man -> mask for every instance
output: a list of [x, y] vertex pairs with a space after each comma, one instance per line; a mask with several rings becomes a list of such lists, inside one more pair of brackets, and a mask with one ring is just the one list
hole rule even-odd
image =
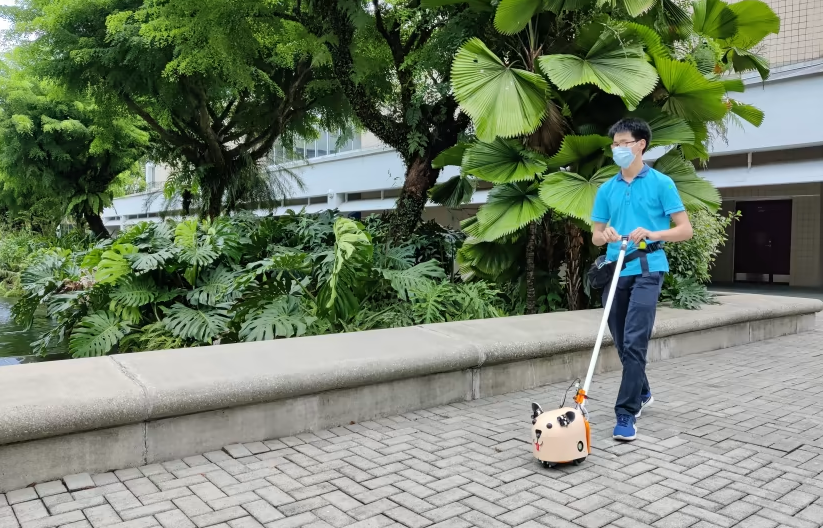
[[[626, 255], [650, 243], [678, 242], [691, 238], [693, 232], [689, 219], [675, 185], [671, 178], [647, 166], [643, 160], [643, 154], [649, 147], [651, 132], [649, 125], [640, 119], [629, 118], [619, 121], [611, 129], [613, 159], [621, 170], [616, 176], [602, 185], [596, 195], [592, 216], [593, 224], [593, 243], [598, 246], [608, 243], [607, 256], [608, 261], [617, 261], [622, 236], [628, 236], [630, 241]], [[630, 441], [636, 439], [636, 420], [644, 407], [654, 402], [645, 371], [647, 350], [655, 319], [657, 303], [665, 273], [669, 271], [668, 261], [662, 248], [656, 248], [657, 244], [652, 244], [640, 257], [628, 262], [620, 274], [608, 322], [623, 366], [622, 379], [615, 407], [617, 423], [613, 435], [616, 440]], [[603, 302], [605, 306], [609, 286], [603, 291]]]

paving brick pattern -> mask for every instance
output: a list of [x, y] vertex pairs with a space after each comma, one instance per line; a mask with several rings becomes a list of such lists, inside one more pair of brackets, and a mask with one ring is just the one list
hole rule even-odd
[[567, 384], [437, 408], [290, 438], [228, 446], [221, 450], [174, 461], [94, 475], [77, 475], [0, 496], [0, 528], [176, 528], [403, 527], [644, 528], [780, 527], [806, 528], [823, 527], [823, 323], [815, 332], [653, 364], [648, 370], [657, 402], [639, 419], [640, 438], [631, 445], [611, 441], [611, 405], [620, 379], [616, 373], [596, 377], [592, 392], [594, 452], [583, 465], [543, 470], [532, 457], [528, 440], [530, 401], [537, 400], [547, 409], [558, 402]]

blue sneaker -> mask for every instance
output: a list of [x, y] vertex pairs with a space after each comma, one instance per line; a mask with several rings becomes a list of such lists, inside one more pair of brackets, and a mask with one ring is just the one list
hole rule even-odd
[[635, 416], [635, 418], [639, 418], [641, 416], [642, 410], [646, 407], [650, 405], [655, 401], [651, 393], [641, 395], [641, 409]]
[[613, 438], [617, 440], [628, 441], [633, 441], [636, 437], [636, 431], [635, 420], [634, 416], [621, 414], [617, 416], [617, 423], [614, 429]]

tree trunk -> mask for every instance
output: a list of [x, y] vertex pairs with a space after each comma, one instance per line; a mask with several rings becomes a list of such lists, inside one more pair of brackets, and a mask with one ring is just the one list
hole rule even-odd
[[103, 222], [100, 214], [84, 213], [84, 217], [91, 231], [92, 231], [96, 238], [101, 239], [111, 237]]
[[527, 228], [526, 263], [526, 305], [525, 314], [536, 314], [535, 270], [535, 251], [537, 227], [537, 222], [531, 222]]
[[566, 233], [567, 269], [566, 273], [567, 285], [567, 300], [569, 310], [578, 310], [582, 308], [582, 285], [581, 262], [583, 242], [584, 242], [581, 228], [569, 219], [566, 225]]
[[407, 167], [404, 184], [395, 209], [391, 214], [390, 227], [390, 237], [397, 242], [408, 239], [414, 231], [421, 220], [424, 208], [428, 200], [428, 191], [435, 185], [441, 169], [432, 169], [431, 164], [431, 158], [416, 156]]

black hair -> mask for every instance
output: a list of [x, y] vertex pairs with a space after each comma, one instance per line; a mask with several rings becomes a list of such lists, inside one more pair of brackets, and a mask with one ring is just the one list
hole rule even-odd
[[608, 132], [609, 136], [613, 139], [616, 134], [624, 132], [630, 133], [636, 141], [645, 140], [646, 142], [643, 152], [647, 151], [651, 141], [652, 133], [650, 127], [646, 121], [638, 118], [624, 118], [613, 125]]

